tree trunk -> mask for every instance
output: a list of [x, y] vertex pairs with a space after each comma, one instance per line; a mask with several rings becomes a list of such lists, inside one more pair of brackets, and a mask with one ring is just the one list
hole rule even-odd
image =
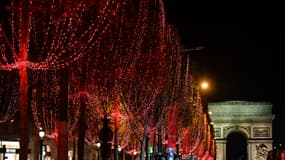
[[87, 78], [87, 66], [88, 58], [86, 55], [83, 59], [82, 65], [82, 69], [80, 85], [80, 109], [79, 126], [78, 145], [78, 160], [84, 160], [84, 146], [85, 142], [86, 126], [86, 111], [88, 95], [87, 90], [87, 82], [86, 84]]
[[68, 101], [68, 70], [69, 69], [65, 68], [61, 70], [61, 74], [60, 75], [62, 76], [60, 82], [60, 104], [59, 115], [57, 123], [58, 132], [58, 136], [57, 155], [57, 159], [60, 160], [68, 160], [68, 142], [67, 123], [67, 119]]
[[20, 86], [20, 94], [19, 98], [20, 104], [19, 108], [20, 114], [20, 160], [27, 160], [28, 146], [28, 78], [27, 67], [26, 63], [28, 55], [28, 45], [30, 37], [30, 18], [31, 14], [29, 14], [28, 8], [29, 4], [29, 0], [22, 0], [21, 2], [20, 0], [20, 5], [21, 9], [19, 13], [19, 22], [20, 20], [19, 27], [19, 60], [18, 58], [19, 64]]

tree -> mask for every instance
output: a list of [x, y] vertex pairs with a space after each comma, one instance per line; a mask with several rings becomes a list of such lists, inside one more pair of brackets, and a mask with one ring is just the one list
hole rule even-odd
[[[7, 11], [3, 16], [1, 23], [0, 30], [1, 37], [0, 38], [1, 46], [5, 52], [1, 57], [0, 70], [11, 70], [18, 69], [20, 78], [19, 100], [20, 106], [20, 155], [21, 160], [27, 159], [27, 151], [28, 135], [27, 130], [28, 122], [27, 118], [28, 106], [28, 69], [35, 70], [43, 70], [64, 68], [85, 54], [88, 49], [93, 46], [100, 34], [106, 29], [115, 13], [119, 10], [118, 1], [96, 1], [99, 5], [94, 5], [95, 1], [88, 2], [81, 0], [72, 1], [66, 0], [57, 2], [53, 1], [40, 1], [24, 0], [11, 1], [11, 5], [6, 6]], [[92, 7], [95, 12], [91, 12], [96, 19], [91, 18], [89, 22], [80, 23], [85, 17], [87, 13]]]

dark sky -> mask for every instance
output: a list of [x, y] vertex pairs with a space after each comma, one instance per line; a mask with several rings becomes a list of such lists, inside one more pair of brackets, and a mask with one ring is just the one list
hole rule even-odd
[[209, 1], [201, 0], [197, 1], [187, 0], [165, 0], [166, 11], [167, 15], [167, 21], [175, 26], [181, 38], [182, 44], [184, 48], [192, 48], [198, 46], [205, 46], [205, 50], [190, 53], [193, 59], [199, 63], [202, 74], [208, 78], [211, 82], [212, 89], [208, 96], [209, 101], [243, 100], [254, 101], [269, 101], [273, 103], [273, 112], [277, 115], [274, 124], [274, 135], [277, 142], [285, 141], [285, 131], [280, 129], [285, 127], [277, 127], [285, 124], [285, 107], [282, 102], [282, 92], [285, 92], [281, 79], [282, 73], [282, 53], [285, 53], [282, 48], [284, 36], [281, 36], [281, 5], [274, 2], [254, 3], [251, 4], [247, 1]]

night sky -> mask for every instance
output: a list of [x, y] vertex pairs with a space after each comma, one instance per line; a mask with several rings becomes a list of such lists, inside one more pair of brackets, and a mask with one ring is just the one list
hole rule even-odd
[[278, 4], [271, 2], [257, 3], [251, 4], [247, 1], [214, 1], [210, 2], [201, 0], [203, 1], [182, 0], [184, 1], [165, 0], [167, 19], [168, 22], [176, 26], [177, 31], [180, 35], [183, 47], [187, 49], [199, 46], [204, 46], [205, 50], [188, 53], [193, 59], [198, 62], [201, 75], [206, 77], [210, 80], [212, 89], [207, 98], [211, 102], [233, 100], [262, 101], [268, 101], [273, 103], [273, 112], [276, 116], [273, 126], [274, 126], [273, 132], [275, 143], [285, 143], [285, 129], [282, 129], [285, 123], [285, 107], [282, 101], [282, 93], [285, 92], [281, 77], [283, 72], [281, 67], [282, 55], [283, 51], [281, 41], [285, 39], [281, 35], [281, 10]]

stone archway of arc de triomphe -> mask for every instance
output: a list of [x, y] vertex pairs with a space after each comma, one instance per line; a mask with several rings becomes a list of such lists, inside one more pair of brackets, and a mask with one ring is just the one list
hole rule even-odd
[[238, 101], [225, 101], [223, 102], [214, 102], [208, 104], [208, 108], [210, 119], [213, 123], [214, 133], [215, 131], [216, 153], [216, 160], [226, 160], [227, 136], [235, 132], [241, 133], [247, 140], [247, 160], [266, 160], [268, 152], [272, 151], [272, 122], [273, 118], [272, 111], [272, 104], [269, 102], [260, 102]]

